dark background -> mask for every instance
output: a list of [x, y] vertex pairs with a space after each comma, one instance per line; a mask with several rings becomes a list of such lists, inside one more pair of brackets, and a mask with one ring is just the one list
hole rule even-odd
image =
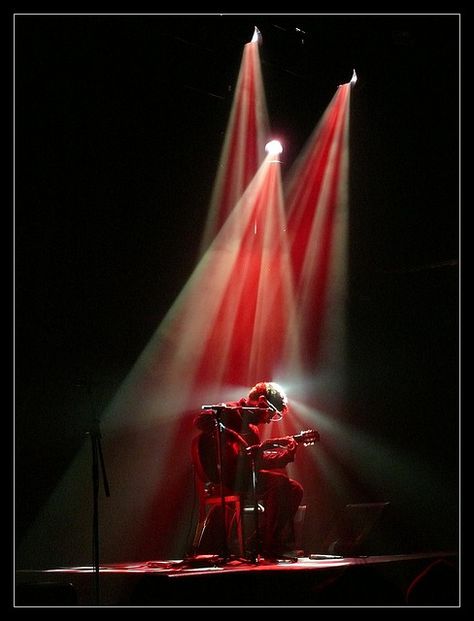
[[14, 211], [15, 273], [15, 440], [16, 533], [20, 539], [79, 448], [92, 419], [100, 413], [138, 357], [195, 266], [243, 50], [257, 25], [263, 35], [262, 70], [272, 130], [284, 138], [283, 178], [328, 105], [339, 84], [350, 80], [354, 66], [359, 77], [351, 99], [350, 154], [349, 341], [350, 387], [346, 420], [390, 445], [415, 452], [435, 472], [433, 513], [442, 533], [437, 545], [452, 545], [457, 536], [458, 474], [459, 223], [459, 17], [454, 15], [230, 15], [20, 16], [15, 17], [15, 194]]

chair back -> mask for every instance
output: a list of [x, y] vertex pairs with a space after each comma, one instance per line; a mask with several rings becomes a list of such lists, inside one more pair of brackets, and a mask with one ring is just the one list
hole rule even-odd
[[193, 438], [192, 443], [191, 449], [192, 455], [192, 460], [196, 475], [200, 481], [204, 484], [208, 482], [208, 478], [202, 465], [200, 449], [200, 444], [201, 434]]
[[[220, 497], [221, 495], [220, 485], [210, 480], [203, 465], [201, 457], [202, 455], [202, 447], [203, 433], [200, 433], [199, 435], [193, 438], [191, 447], [192, 459], [195, 475], [195, 481], [201, 506], [206, 499]], [[224, 485], [223, 490], [225, 496], [232, 495], [235, 493]]]

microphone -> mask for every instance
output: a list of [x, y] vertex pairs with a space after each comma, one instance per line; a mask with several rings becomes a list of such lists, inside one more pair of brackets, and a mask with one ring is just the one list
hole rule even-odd
[[278, 409], [270, 402], [264, 397], [260, 397], [259, 400], [259, 402], [263, 403], [265, 408], [268, 409], [269, 409], [276, 413], [280, 413]]
[[264, 402], [266, 405], [265, 409], [272, 411], [273, 413], [271, 420], [271, 422], [277, 422], [281, 420], [282, 420], [283, 416], [282, 412], [273, 404], [269, 401], [268, 401], [263, 395], [259, 397], [259, 402]]
[[221, 404], [207, 405], [203, 405], [202, 404], [201, 409], [205, 410], [224, 409], [231, 409], [231, 407], [224, 403], [219, 403]]
[[219, 404], [215, 404], [211, 405], [206, 404], [201, 406], [201, 410], [220, 410], [225, 409], [236, 410], [243, 409], [241, 410], [261, 411], [265, 411], [269, 410], [276, 411], [274, 407], [269, 405], [255, 406], [230, 405], [223, 403]]
[[236, 405], [232, 405], [224, 403], [216, 404], [206, 404], [201, 406], [201, 410], [221, 410], [226, 409], [235, 410], [262, 411], [267, 411], [269, 410], [281, 416], [281, 412], [272, 404], [265, 399], [264, 397], [260, 397], [259, 401], [259, 405], [255, 406], [247, 406], [242, 404]]

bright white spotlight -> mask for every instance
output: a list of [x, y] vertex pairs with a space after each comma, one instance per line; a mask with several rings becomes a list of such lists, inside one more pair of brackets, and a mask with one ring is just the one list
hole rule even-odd
[[353, 69], [353, 73], [350, 82], [351, 85], [355, 85], [355, 84], [357, 81], [357, 75], [355, 69]]
[[268, 142], [265, 147], [265, 151], [269, 154], [274, 155], [282, 154], [283, 148], [280, 142], [276, 140], [271, 140], [273, 141]]

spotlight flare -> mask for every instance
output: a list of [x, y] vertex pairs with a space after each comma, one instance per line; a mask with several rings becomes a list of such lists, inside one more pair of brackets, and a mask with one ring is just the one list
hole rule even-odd
[[273, 141], [268, 142], [265, 147], [265, 150], [268, 154], [275, 155], [282, 153], [283, 149], [282, 145], [279, 141], [275, 140], [271, 140]]

